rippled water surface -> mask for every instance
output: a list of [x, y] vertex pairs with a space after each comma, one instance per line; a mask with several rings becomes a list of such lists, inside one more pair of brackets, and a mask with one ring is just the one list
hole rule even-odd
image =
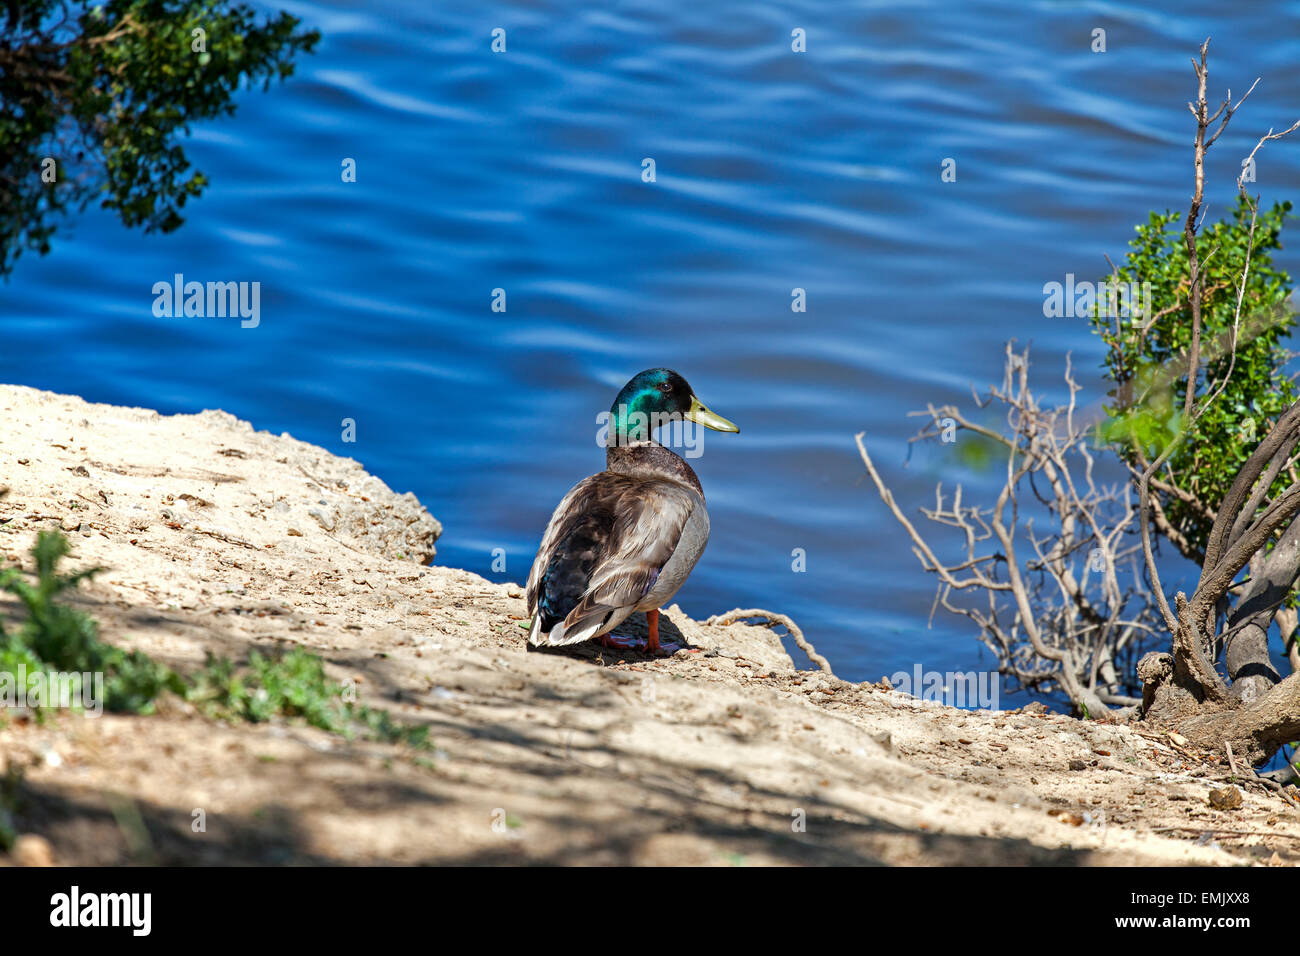
[[[1064, 3], [476, 3], [281, 4], [325, 35], [288, 85], [242, 96], [238, 115], [195, 130], [189, 152], [213, 183], [179, 233], [147, 238], [96, 212], [77, 221], [45, 259], [26, 258], [0, 294], [3, 380], [175, 412], [215, 407], [357, 458], [399, 491], [413, 490], [446, 527], [437, 560], [501, 579], [523, 580], [550, 510], [571, 483], [602, 466], [595, 420], [630, 374], [656, 364], [678, 368], [708, 405], [742, 425], [741, 436], [709, 435], [696, 465], [711, 506], [712, 542], [678, 600], [695, 616], [753, 604], [790, 612], [844, 676], [862, 680], [920, 663], [940, 670], [979, 667], [979, 647], [962, 623], [940, 616], [926, 629], [932, 588], [864, 475], [852, 437], [862, 430], [905, 508], [923, 503], [939, 480], [986, 488], [995, 476], [963, 468], [953, 448], [918, 451], [905, 468], [911, 409], [969, 397], [969, 386], [997, 376], [1004, 339], [1031, 340], [1043, 383], [1056, 382], [1068, 350], [1091, 388], [1101, 352], [1079, 320], [1043, 318], [1043, 283], [1103, 274], [1149, 209], [1185, 208], [1190, 189], [1190, 53], [1212, 33], [1212, 86], [1243, 91], [1258, 74], [1262, 84], [1210, 157], [1211, 218], [1225, 213], [1239, 160], [1269, 126], [1286, 126], [1300, 114], [1300, 3], [1197, 5], [1212, 21], [1180, 4]], [[255, 330], [226, 319], [154, 318], [152, 284], [178, 273], [191, 280], [259, 280], [263, 319]], [[1258, 165], [1263, 198], [1295, 198], [1300, 144], [1269, 144]], [[341, 183], [342, 158], [356, 158], [359, 182]], [[791, 289], [806, 289], [807, 313], [791, 312]], [[341, 419], [356, 419], [357, 443], [342, 442]], [[806, 30], [807, 53], [790, 51], [792, 29]], [[490, 52], [495, 27], [506, 29], [507, 53]], [[1107, 53], [1090, 51], [1096, 27], [1107, 30]], [[490, 310], [494, 288], [506, 289], [507, 312]], [[945, 158], [956, 160], [957, 182], [940, 181]], [[656, 160], [656, 183], [640, 179], [645, 157]], [[491, 570], [493, 548], [505, 549], [506, 572]], [[806, 573], [791, 571], [795, 548], [806, 553]], [[1300, 273], [1290, 248], [1278, 263]]]

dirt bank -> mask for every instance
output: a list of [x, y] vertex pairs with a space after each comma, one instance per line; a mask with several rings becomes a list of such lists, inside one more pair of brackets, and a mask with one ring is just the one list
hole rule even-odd
[[[1300, 845], [1300, 814], [1276, 795], [1250, 787], [1239, 810], [1212, 810], [1206, 796], [1228, 769], [1133, 731], [1050, 715], [958, 711], [798, 667], [763, 628], [703, 626], [672, 608], [664, 625], [703, 650], [664, 660], [581, 647], [570, 652], [527, 653], [517, 621], [525, 614], [521, 588], [432, 564], [440, 526], [411, 495], [398, 496], [356, 463], [286, 436], [272, 436], [221, 412], [171, 417], [18, 387], [0, 387], [0, 488], [0, 554], [24, 563], [37, 529], [63, 528], [74, 546], [73, 563], [107, 567], [83, 592], [108, 641], [145, 650], [177, 668], [197, 667], [209, 651], [240, 658], [253, 648], [304, 646], [324, 656], [335, 679], [357, 679], [364, 702], [429, 725], [436, 750], [421, 756], [397, 746], [351, 741], [293, 724], [229, 725], [206, 720], [178, 701], [151, 717], [61, 717], [43, 724], [11, 715], [0, 733], [0, 764], [24, 767], [18, 828], [44, 837], [58, 863], [624, 863], [647, 864], [987, 863], [1108, 864], [1295, 862]], [[193, 831], [199, 809], [207, 832]]]

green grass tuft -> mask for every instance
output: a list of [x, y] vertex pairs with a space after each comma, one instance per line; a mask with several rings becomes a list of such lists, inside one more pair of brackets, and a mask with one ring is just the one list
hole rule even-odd
[[355, 736], [392, 743], [403, 743], [419, 749], [429, 749], [428, 727], [396, 722], [389, 713], [354, 702], [354, 688], [327, 679], [321, 658], [301, 649], [273, 656], [251, 651], [247, 666], [237, 667], [228, 659], [209, 656], [206, 667], [196, 675], [187, 698], [209, 716], [232, 721], [264, 722], [277, 717], [300, 718], [310, 725], [350, 739]]

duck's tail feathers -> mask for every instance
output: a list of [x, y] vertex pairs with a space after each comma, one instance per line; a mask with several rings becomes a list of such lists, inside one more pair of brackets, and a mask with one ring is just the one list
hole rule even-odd
[[528, 643], [533, 646], [545, 646], [549, 644], [549, 634], [542, 631], [542, 615], [539, 613], [534, 616], [528, 638]]
[[528, 641], [535, 646], [561, 646], [580, 643], [598, 636], [611, 629], [627, 615], [617, 615], [615, 609], [599, 606], [591, 609], [576, 620], [572, 614], [564, 620], [555, 623], [547, 633], [542, 631], [543, 615], [539, 613], [534, 619]]

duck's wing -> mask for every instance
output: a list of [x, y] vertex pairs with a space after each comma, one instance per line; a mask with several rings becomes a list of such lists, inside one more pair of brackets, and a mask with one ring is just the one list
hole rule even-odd
[[582, 481], [564, 497], [551, 520], [529, 576], [527, 595], [529, 611], [535, 616], [529, 638], [534, 645], [560, 645], [577, 643], [607, 632], [628, 616], [651, 589], [680, 542], [683, 528], [702, 499], [690, 489], [671, 481], [646, 480], [605, 472]]
[[[548, 636], [585, 594], [599, 555], [605, 553], [616, 522], [616, 508], [624, 483], [605, 473], [585, 479], [569, 491], [556, 508], [549, 522], [529, 575], [526, 595], [529, 614], [534, 616], [529, 638], [533, 645], [549, 644]], [[564, 631], [561, 626], [555, 636], [559, 644]]]

